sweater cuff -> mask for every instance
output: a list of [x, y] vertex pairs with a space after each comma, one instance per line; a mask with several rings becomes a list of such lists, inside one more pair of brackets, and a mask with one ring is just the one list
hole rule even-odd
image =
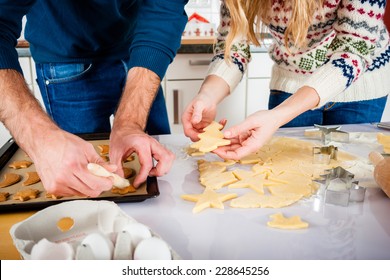
[[141, 46], [143, 47], [136, 47], [131, 50], [130, 56], [129, 69], [136, 67], [141, 67], [146, 68], [152, 71], [157, 74], [160, 78], [162, 80], [169, 65], [172, 61], [170, 57], [164, 52], [155, 48], [151, 47]]
[[10, 49], [0, 48], [0, 69], [13, 69], [19, 72], [23, 75], [23, 73], [20, 65], [18, 59], [18, 54], [15, 48]]
[[315, 71], [315, 73], [311, 75], [311, 77], [306, 80], [305, 85], [314, 88], [317, 92], [321, 101], [318, 104], [313, 110], [321, 107], [325, 105], [329, 101], [337, 95], [345, 90], [347, 81], [343, 77], [342, 71], [338, 68], [332, 67], [332, 64], [327, 64]]
[[230, 93], [232, 93], [241, 80], [243, 76], [243, 74], [234, 63], [232, 63], [228, 64], [224, 59], [215, 59], [210, 65], [207, 75], [215, 75], [221, 78], [227, 83], [230, 88]]

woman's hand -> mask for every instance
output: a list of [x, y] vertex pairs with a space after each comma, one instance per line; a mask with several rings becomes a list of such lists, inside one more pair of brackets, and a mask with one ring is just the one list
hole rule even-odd
[[243, 157], [255, 152], [265, 144], [269, 140], [282, 124], [273, 110], [267, 110], [263, 111], [259, 111], [251, 115], [243, 122], [230, 128], [224, 132], [224, 137], [231, 140], [231, 145], [220, 147], [213, 152], [222, 158], [227, 159], [239, 160]]
[[259, 111], [249, 116], [245, 121], [238, 125], [232, 127], [224, 132], [224, 137], [231, 140], [231, 145], [218, 148], [213, 152], [221, 157], [227, 159], [232, 159], [237, 160], [254, 152], [255, 152], [267, 142], [280, 127], [304, 112], [315, 107], [319, 102], [319, 97], [316, 91], [312, 88], [307, 86], [303, 86], [298, 91], [272, 110]]
[[[206, 78], [202, 85], [198, 94], [186, 108], [182, 116], [182, 122], [185, 135], [193, 141], [199, 141], [198, 134], [203, 132], [203, 129], [213, 121], [214, 121], [217, 113], [217, 105], [230, 93], [230, 89], [226, 82], [222, 78], [212, 75]], [[223, 126], [226, 124], [226, 120], [221, 120], [220, 122]]]

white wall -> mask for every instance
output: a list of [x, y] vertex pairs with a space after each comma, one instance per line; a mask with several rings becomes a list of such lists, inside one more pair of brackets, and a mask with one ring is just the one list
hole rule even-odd
[[188, 4], [186, 5], [185, 9], [187, 13], [188, 16], [190, 16], [195, 12], [197, 13], [208, 20], [209, 22], [214, 23], [218, 27], [220, 15], [219, 17], [219, 11], [220, 1], [218, 0], [190, 0]]

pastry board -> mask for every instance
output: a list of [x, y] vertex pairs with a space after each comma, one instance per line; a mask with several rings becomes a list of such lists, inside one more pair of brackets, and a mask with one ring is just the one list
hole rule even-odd
[[[41, 209], [51, 205], [66, 201], [82, 199], [101, 200], [107, 200], [117, 202], [140, 202], [150, 198], [159, 196], [159, 191], [156, 177], [148, 177], [146, 182], [141, 185], [135, 192], [122, 195], [113, 193], [110, 191], [106, 191], [96, 198], [90, 198], [74, 196], [70, 197], [64, 197], [56, 199], [52, 198], [46, 198], [46, 192], [41, 181], [32, 185], [26, 186], [22, 185], [26, 178], [26, 173], [35, 171], [35, 164], [31, 164], [28, 168], [14, 169], [8, 166], [15, 161], [25, 160], [32, 161], [24, 151], [20, 149], [14, 140], [11, 139], [0, 148], [0, 181], [4, 180], [4, 174], [9, 173], [16, 173], [22, 176], [21, 180], [17, 183], [7, 187], [0, 188], [0, 192], [8, 192], [9, 196], [6, 201], [0, 203], [0, 212], [24, 210], [32, 210]], [[99, 134], [88, 134], [78, 135], [82, 138], [93, 144], [98, 154], [101, 154], [98, 145], [108, 145], [109, 141], [109, 134], [105, 133]], [[38, 189], [40, 192], [37, 198], [23, 201], [13, 199], [13, 195], [20, 190], [28, 188]], [[123, 166], [134, 169], [138, 174], [140, 166], [136, 155], [134, 160], [124, 163]], [[135, 175], [129, 178], [130, 182], [134, 181]]]

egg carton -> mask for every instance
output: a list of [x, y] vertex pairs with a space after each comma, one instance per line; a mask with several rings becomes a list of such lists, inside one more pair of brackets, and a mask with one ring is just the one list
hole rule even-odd
[[41, 210], [25, 220], [13, 225], [10, 230], [14, 245], [23, 259], [29, 260], [34, 259], [146, 259], [181, 259], [179, 255], [156, 233], [148, 227], [126, 214], [116, 203], [102, 200], [78, 200], [61, 203]]

